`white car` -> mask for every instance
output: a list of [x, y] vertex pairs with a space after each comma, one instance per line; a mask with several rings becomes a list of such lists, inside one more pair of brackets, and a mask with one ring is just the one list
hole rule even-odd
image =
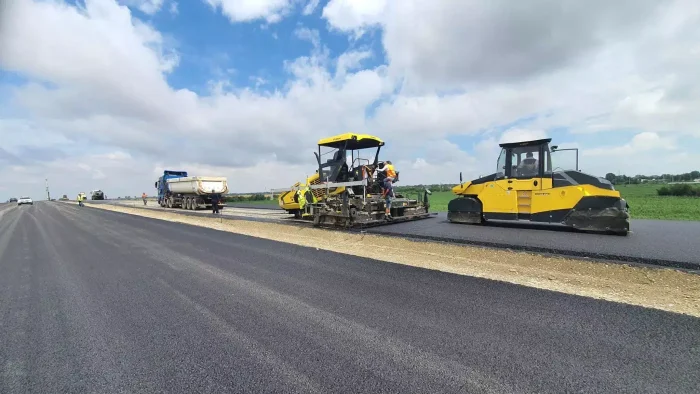
[[29, 197], [20, 197], [22, 198], [18, 199], [17, 203], [18, 207], [20, 205], [26, 204], [33, 205], [33, 200]]

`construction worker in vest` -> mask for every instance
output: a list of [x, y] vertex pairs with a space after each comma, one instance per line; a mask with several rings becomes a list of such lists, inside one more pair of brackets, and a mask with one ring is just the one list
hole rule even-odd
[[391, 198], [394, 197], [393, 186], [393, 182], [396, 177], [396, 172], [393, 165], [391, 161], [386, 161], [384, 167], [378, 170], [380, 172], [385, 172], [386, 176], [383, 181], [383, 189], [382, 194], [385, 199], [385, 214], [386, 218], [390, 220], [392, 219], [391, 212]]
[[311, 191], [308, 181], [303, 188], [301, 188], [297, 191], [297, 195], [300, 207], [300, 211], [302, 212], [302, 216], [308, 216], [311, 214], [308, 212], [307, 205], [309, 203], [316, 203], [317, 201], [315, 197]]
[[300, 212], [302, 212], [302, 217], [305, 213], [306, 199], [306, 195], [305, 191], [306, 187], [301, 189], [301, 186], [297, 192], [297, 200], [298, 198]]
[[83, 206], [83, 197], [82, 193], [80, 193], [77, 195], [77, 199], [79, 206], [83, 207], [81, 206]]
[[386, 161], [383, 167], [382, 168], [377, 170], [378, 172], [382, 172], [386, 173], [386, 177], [384, 178], [383, 182], [386, 188], [386, 185], [391, 183], [395, 180], [396, 176], [396, 172], [394, 167], [391, 161]]

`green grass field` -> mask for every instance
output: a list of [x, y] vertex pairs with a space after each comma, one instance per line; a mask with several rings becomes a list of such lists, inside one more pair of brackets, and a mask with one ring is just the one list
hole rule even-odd
[[[700, 221], [700, 198], [692, 197], [658, 196], [656, 191], [662, 185], [643, 184], [641, 185], [617, 185], [616, 188], [629, 203], [632, 218], [647, 219], [682, 220]], [[451, 192], [444, 191], [433, 192], [430, 198], [432, 212], [445, 212], [449, 201], [455, 197]], [[274, 200], [254, 201], [243, 203], [257, 205], [278, 206], [276, 197]], [[409, 193], [410, 197], [416, 198], [416, 193]]]
[[277, 196], [275, 196], [274, 200], [268, 200], [270, 199], [264, 200], [252, 201], [232, 202], [228, 202], [229, 205], [235, 206], [236, 204], [245, 205], [258, 206], [256, 205], [265, 206], [270, 206], [279, 207]]
[[616, 189], [620, 191], [621, 195], [628, 201], [632, 218], [675, 220], [687, 220], [700, 221], [700, 198], [694, 197], [658, 196], [656, 191], [662, 185], [646, 184], [639, 185], [616, 185]]

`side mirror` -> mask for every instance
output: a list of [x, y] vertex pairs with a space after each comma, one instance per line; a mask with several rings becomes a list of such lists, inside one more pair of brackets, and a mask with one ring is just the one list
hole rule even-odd
[[463, 176], [461, 171], [460, 173], [460, 184], [464, 183], [463, 182]]

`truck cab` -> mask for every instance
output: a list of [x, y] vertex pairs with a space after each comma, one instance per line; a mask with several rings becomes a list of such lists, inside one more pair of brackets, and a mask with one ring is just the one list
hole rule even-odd
[[171, 193], [168, 187], [167, 180], [169, 179], [187, 177], [188, 175], [187, 171], [182, 171], [164, 170], [163, 175], [156, 181], [154, 185], [157, 191], [158, 204], [163, 207], [166, 205], [166, 201]]

